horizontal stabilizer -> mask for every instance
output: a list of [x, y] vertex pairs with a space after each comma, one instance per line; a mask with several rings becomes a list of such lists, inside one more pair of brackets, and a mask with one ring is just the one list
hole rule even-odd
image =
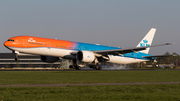
[[164, 43], [166, 44], [154, 45], [149, 47], [154, 47], [167, 45], [172, 45], [176, 43]]
[[166, 57], [175, 56], [177, 55], [156, 55], [152, 56], [143, 56], [143, 58], [149, 58], [154, 57], [152, 58], [159, 57]]

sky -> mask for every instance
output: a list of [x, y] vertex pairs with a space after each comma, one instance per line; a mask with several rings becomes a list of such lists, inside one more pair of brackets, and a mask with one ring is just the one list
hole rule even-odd
[[10, 53], [11, 51], [5, 48], [3, 44], [8, 38], [16, 36], [25, 35], [42, 37], [49, 38], [57, 38], [63, 40], [65, 40], [81, 42], [114, 46], [125, 48], [136, 47], [137, 45], [152, 27], [157, 29], [152, 45], [163, 44], [169, 42], [177, 43], [169, 46], [154, 47], [150, 49], [150, 54], [155, 55], [159, 55], [164, 54], [167, 52], [172, 53], [176, 52], [176, 53], [180, 54], [180, 12], [179, 14], [180, 6], [180, 0], [1, 0], [0, 3], [0, 53]]

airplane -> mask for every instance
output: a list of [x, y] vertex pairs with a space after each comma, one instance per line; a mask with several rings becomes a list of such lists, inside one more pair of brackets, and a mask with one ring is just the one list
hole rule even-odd
[[103, 45], [86, 43], [79, 42], [65, 41], [67, 40], [52, 39], [39, 37], [29, 36], [17, 36], [9, 38], [8, 40], [4, 42], [4, 46], [9, 49], [12, 50], [15, 55], [15, 60], [17, 61], [19, 60], [18, 55], [21, 53], [25, 53], [29, 54], [40, 55], [41, 61], [49, 63], [57, 62], [60, 59], [68, 59], [72, 60], [72, 65], [69, 65], [69, 68], [72, 68], [78, 70], [82, 68], [76, 63], [79, 62], [85, 62], [89, 64], [89, 67], [97, 70], [101, 70], [102, 68], [100, 64], [102, 62], [106, 62], [122, 64], [129, 64], [133, 63], [144, 62], [152, 60], [154, 60], [154, 57], [160, 57], [165, 55], [155, 55], [155, 56], [148, 54], [150, 49], [150, 47], [154, 47], [175, 44], [173, 43], [168, 43], [151, 46], [156, 30], [155, 28], [151, 28], [150, 30], [137, 46], [133, 48], [124, 48], [108, 46]]

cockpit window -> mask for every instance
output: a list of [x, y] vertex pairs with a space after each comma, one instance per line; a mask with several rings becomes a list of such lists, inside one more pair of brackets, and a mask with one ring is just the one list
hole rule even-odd
[[6, 41], [10, 41], [14, 42], [14, 40], [13, 39], [9, 39]]

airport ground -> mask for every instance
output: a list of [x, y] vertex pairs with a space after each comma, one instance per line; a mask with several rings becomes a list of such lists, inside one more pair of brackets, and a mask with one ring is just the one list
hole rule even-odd
[[[139, 70], [107, 71], [95, 71], [91, 70], [75, 71], [71, 71], [67, 70], [63, 71], [0, 71], [0, 100], [7, 101], [5, 100], [12, 101], [25, 101], [23, 100], [30, 101], [35, 100], [42, 101], [40, 100], [46, 101], [53, 100], [70, 101], [74, 100], [75, 101], [81, 101], [88, 100], [86, 101], [94, 100], [96, 101], [103, 100], [107, 101], [112, 100], [137, 100], [141, 101], [143, 100], [150, 101], [155, 100], [166, 101], [173, 100], [177, 101], [180, 100], [180, 71], [173, 69], [169, 70]], [[44, 85], [50, 85], [48, 86], [42, 86]]]

